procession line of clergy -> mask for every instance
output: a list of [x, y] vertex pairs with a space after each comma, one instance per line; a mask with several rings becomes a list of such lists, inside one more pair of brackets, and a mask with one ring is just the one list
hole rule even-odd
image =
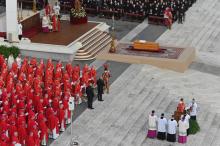
[[71, 111], [69, 110], [68, 103], [71, 96], [75, 98], [75, 103], [78, 104], [83, 95], [82, 91], [90, 83], [96, 83], [96, 71], [94, 67], [84, 66], [82, 70], [82, 75], [80, 75], [80, 69], [79, 65], [73, 66], [69, 63], [67, 63], [65, 69], [60, 61], [54, 66], [51, 59], [47, 59], [47, 64], [42, 60], [38, 63], [35, 57], [30, 60], [26, 58], [22, 60], [19, 55], [15, 60], [11, 54], [7, 60], [0, 54], [0, 137], [0, 145], [3, 146], [20, 146], [18, 145], [33, 146], [46, 145], [49, 137], [55, 139], [59, 136], [59, 132], [65, 130], [67, 124], [71, 123]]
[[[190, 102], [189, 107], [185, 107], [185, 102], [184, 104], [182, 97], [177, 108], [182, 114], [178, 121], [177, 122], [174, 118], [174, 115], [172, 115], [171, 119], [167, 120], [164, 116], [164, 114], [162, 113], [160, 118], [158, 118], [155, 114], [155, 113], [154, 109], [148, 117], [148, 130], [147, 137], [151, 138], [155, 138], [156, 137], [161, 140], [165, 140], [165, 139], [170, 142], [174, 142], [176, 141], [176, 137], [177, 129], [178, 127], [178, 142], [181, 143], [186, 143], [187, 141], [187, 137], [190, 133], [189, 134], [190, 127], [192, 127], [193, 125], [190, 126], [190, 120], [195, 121], [193, 122], [198, 123], [196, 122], [197, 108], [197, 104], [195, 103], [195, 99], [193, 99], [191, 103]], [[190, 111], [190, 116], [186, 111], [186, 109], [189, 109]], [[195, 128], [199, 127], [196, 123]]]

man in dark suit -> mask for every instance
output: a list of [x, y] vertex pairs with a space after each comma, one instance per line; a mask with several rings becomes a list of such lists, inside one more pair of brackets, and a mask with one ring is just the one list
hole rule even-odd
[[100, 77], [97, 81], [97, 87], [98, 93], [97, 98], [98, 96], [98, 101], [103, 101], [102, 98], [103, 91], [104, 85], [105, 85], [102, 77]]
[[88, 100], [88, 108], [90, 109], [94, 109], [92, 105], [94, 96], [94, 91], [92, 85], [92, 84], [91, 82], [87, 88], [86, 87], [86, 92]]

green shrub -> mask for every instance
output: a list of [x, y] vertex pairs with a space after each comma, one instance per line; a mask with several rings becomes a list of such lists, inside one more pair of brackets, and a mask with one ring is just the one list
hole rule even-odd
[[20, 52], [19, 48], [15, 46], [11, 46], [9, 47], [4, 45], [0, 45], [0, 54], [1, 54], [6, 58], [8, 58], [10, 54], [13, 54], [14, 58], [16, 58]]

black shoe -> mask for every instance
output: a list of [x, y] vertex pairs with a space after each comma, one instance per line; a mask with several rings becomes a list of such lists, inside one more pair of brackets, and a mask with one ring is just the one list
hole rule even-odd
[[99, 101], [103, 101], [105, 100], [101, 100]]

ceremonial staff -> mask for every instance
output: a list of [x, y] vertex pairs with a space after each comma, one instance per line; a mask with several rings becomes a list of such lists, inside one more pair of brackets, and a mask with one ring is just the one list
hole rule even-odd
[[115, 41], [115, 22], [114, 13], [113, 11], [112, 22], [112, 36], [111, 34], [112, 39], [110, 48], [109, 52], [111, 53], [115, 53], [116, 52]]

